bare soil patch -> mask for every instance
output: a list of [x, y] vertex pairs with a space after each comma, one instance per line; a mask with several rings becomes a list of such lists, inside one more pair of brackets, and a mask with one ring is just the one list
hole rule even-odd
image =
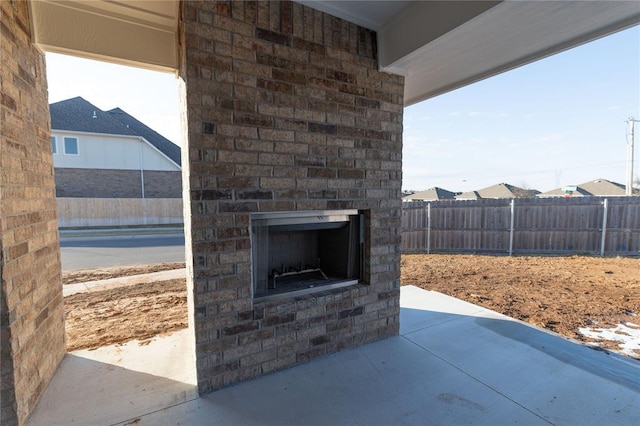
[[141, 340], [141, 345], [156, 335], [174, 332], [187, 327], [188, 323], [186, 296], [186, 284], [184, 278], [166, 281], [150, 282], [141, 285], [121, 287], [109, 290], [74, 294], [64, 298], [66, 321], [67, 345], [68, 351], [83, 349], [93, 349], [104, 346], [123, 343], [136, 339]]
[[[401, 280], [403, 285], [414, 285], [424, 289], [437, 291], [470, 302], [558, 333], [564, 336], [586, 342], [593, 342], [578, 332], [579, 327], [612, 327], [625, 322], [640, 323], [640, 305], [640, 258], [603, 258], [579, 256], [563, 257], [519, 257], [464, 255], [402, 255]], [[613, 350], [618, 349], [618, 343], [606, 342], [601, 346]]]
[[[516, 257], [465, 255], [402, 255], [402, 285], [410, 284], [429, 290], [434, 290], [479, 305], [571, 338], [587, 342], [595, 341], [581, 335], [577, 329], [590, 326], [613, 327], [623, 322], [640, 323], [640, 258], [554, 257]], [[156, 335], [175, 331], [187, 327], [186, 285], [183, 279], [157, 282], [151, 282], [109, 290], [76, 294], [65, 298], [68, 350], [97, 347], [140, 339], [142, 343]], [[184, 264], [164, 264], [136, 267], [66, 273], [69, 283], [141, 274], [184, 267]], [[618, 342], [604, 342], [603, 347], [618, 350]]]

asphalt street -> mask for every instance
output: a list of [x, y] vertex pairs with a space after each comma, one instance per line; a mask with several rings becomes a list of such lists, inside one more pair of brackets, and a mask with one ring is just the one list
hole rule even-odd
[[89, 269], [111, 267], [151, 264], [166, 262], [183, 262], [185, 258], [185, 243], [184, 236], [172, 235], [130, 235], [128, 236], [114, 236], [71, 238], [60, 238], [62, 270], [68, 270]]

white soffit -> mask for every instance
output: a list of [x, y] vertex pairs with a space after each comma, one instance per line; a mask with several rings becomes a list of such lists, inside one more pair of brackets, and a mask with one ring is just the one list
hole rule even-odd
[[47, 0], [30, 1], [34, 39], [36, 44], [43, 50], [162, 71], [175, 71], [178, 65], [177, 48], [178, 0], [124, 0], [120, 1], [102, 0], [85, 1]]
[[[415, 5], [408, 9], [378, 33], [380, 68], [385, 71], [405, 75], [405, 106], [410, 105], [565, 50], [640, 23], [640, 1], [597, 1], [593, 0], [573, 1], [512, 1], [508, 0], [494, 5], [473, 17], [473, 11], [468, 11], [469, 20], [434, 39], [429, 32], [418, 28], [431, 26], [433, 21], [443, 28], [442, 16], [427, 14], [429, 3]], [[455, 23], [457, 18], [446, 16], [445, 22]], [[407, 52], [407, 45], [420, 46]], [[415, 37], [422, 37], [417, 44]]]

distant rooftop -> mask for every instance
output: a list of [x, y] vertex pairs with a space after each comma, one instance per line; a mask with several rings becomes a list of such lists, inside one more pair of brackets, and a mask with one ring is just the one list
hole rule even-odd
[[53, 130], [60, 130], [117, 135], [142, 137], [178, 165], [181, 166], [181, 148], [121, 109], [117, 108], [107, 111], [103, 111], [81, 97], [73, 98], [50, 104], [51, 126]]
[[471, 191], [460, 194], [455, 197], [458, 200], [494, 199], [507, 198], [531, 198], [540, 193], [540, 191], [521, 188], [505, 183], [500, 183], [495, 185], [475, 191]]
[[625, 186], [621, 184], [604, 179], [598, 179], [591, 181], [576, 185], [566, 186], [559, 188], [537, 195], [539, 197], [573, 197], [596, 196], [622, 196], [626, 195]]
[[408, 195], [402, 198], [403, 201], [434, 201], [448, 199], [454, 199], [457, 193], [452, 192], [439, 187], [435, 187], [423, 191], [417, 192], [413, 194]]

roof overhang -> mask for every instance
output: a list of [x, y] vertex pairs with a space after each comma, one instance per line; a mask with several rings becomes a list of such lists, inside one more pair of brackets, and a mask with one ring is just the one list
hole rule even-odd
[[[410, 105], [460, 87], [509, 70], [632, 26], [640, 22], [640, 1], [568, 1], [443, 2], [420, 2], [413, 5], [379, 32], [380, 69], [405, 75], [405, 105]], [[441, 23], [435, 30], [420, 17], [439, 16], [431, 19]]]
[[39, 0], [29, 2], [31, 8], [33, 32], [35, 43], [43, 50], [156, 70], [174, 72], [178, 67], [178, 20], [179, 2], [175, 0]]
[[[379, 68], [383, 71], [405, 75], [405, 105], [410, 105], [632, 26], [640, 23], [640, 1], [567, 0], [555, 1], [544, 0], [468, 1], [449, 0], [437, 1], [350, 1], [298, 0], [304, 4], [377, 31], [378, 35]], [[178, 0], [40, 0], [30, 2], [35, 42], [44, 50], [165, 71], [175, 70], [178, 66], [177, 32], [179, 7]]]

